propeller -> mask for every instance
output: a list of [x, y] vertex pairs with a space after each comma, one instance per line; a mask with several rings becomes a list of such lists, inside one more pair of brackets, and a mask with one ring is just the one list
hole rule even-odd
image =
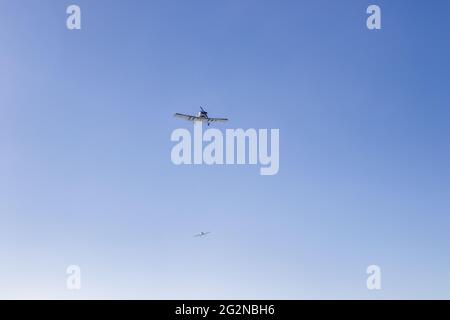
[[[206, 117], [208, 120], [208, 113], [200, 106], [201, 111]], [[208, 126], [210, 126], [209, 120], [207, 123]]]

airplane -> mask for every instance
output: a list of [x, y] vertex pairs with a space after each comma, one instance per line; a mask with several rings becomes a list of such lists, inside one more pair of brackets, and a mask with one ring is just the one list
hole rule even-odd
[[201, 111], [197, 114], [197, 116], [175, 113], [174, 116], [180, 118], [190, 121], [194, 122], [196, 121], [207, 122], [208, 126], [213, 122], [225, 122], [229, 120], [226, 118], [212, 118], [208, 117], [208, 113], [201, 107], [200, 108]]
[[202, 232], [199, 234], [194, 235], [194, 237], [202, 237], [207, 235], [211, 233], [212, 232]]

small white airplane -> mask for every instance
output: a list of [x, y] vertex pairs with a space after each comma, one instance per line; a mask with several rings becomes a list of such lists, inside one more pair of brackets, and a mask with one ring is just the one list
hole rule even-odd
[[208, 126], [213, 122], [225, 122], [229, 120], [226, 118], [212, 118], [208, 117], [208, 113], [201, 107], [200, 108], [201, 111], [197, 114], [197, 116], [175, 113], [174, 116], [180, 118], [190, 121], [194, 122], [197, 121], [203, 122], [207, 122]]
[[194, 237], [203, 237], [211, 233], [212, 232], [202, 232], [199, 234], [194, 235]]

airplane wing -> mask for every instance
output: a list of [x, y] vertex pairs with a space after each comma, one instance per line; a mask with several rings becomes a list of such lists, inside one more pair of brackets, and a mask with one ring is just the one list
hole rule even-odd
[[225, 122], [229, 120], [226, 118], [208, 118], [208, 122]]
[[174, 116], [175, 117], [183, 119], [189, 121], [194, 121], [200, 117], [195, 116], [182, 114], [178, 113], [175, 113]]

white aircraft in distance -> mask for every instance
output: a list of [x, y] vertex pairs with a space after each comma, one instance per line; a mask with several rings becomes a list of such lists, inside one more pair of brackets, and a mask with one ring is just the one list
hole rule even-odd
[[211, 233], [212, 232], [202, 232], [200, 233], [193, 236], [195, 237], [203, 237]]
[[226, 118], [212, 118], [208, 117], [208, 113], [201, 107], [200, 108], [201, 111], [197, 114], [197, 116], [175, 113], [174, 116], [180, 118], [190, 121], [194, 122], [196, 121], [207, 122], [208, 126], [213, 122], [225, 122], [229, 120]]

